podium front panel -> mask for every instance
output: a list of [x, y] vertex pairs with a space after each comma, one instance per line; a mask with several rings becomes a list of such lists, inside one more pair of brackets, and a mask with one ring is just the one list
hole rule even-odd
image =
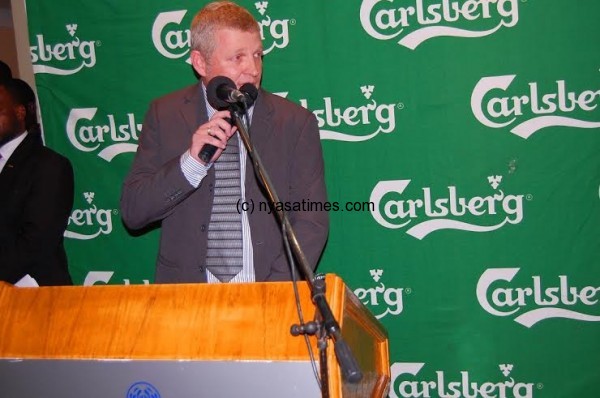
[[316, 398], [322, 396], [309, 361], [304, 361], [183, 361], [102, 360], [12, 360], [2, 359], [0, 363], [0, 384], [3, 397], [19, 398], [75, 397], [98, 398], [129, 398], [137, 397], [160, 398], [205, 398], [256, 397]]

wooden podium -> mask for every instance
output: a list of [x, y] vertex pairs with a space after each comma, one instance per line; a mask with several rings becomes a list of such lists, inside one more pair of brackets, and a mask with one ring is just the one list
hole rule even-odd
[[[304, 338], [290, 335], [290, 325], [298, 323], [292, 283], [224, 284], [214, 285], [202, 284], [19, 288], [0, 282], [0, 389], [9, 398], [61, 397], [149, 397], [153, 398], [220, 397], [321, 397], [310, 362]], [[361, 383], [349, 384], [342, 379], [331, 341], [328, 348], [330, 397], [386, 397], [390, 382], [387, 332], [337, 276], [326, 275], [327, 299], [341, 327], [343, 337], [352, 349], [364, 375]], [[315, 312], [307, 284], [303, 282], [299, 286], [305, 321], [313, 320]], [[311, 345], [318, 363], [317, 339], [310, 337]]]

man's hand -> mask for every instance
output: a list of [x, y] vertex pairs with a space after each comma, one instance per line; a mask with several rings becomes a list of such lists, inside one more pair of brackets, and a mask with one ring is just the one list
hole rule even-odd
[[194, 159], [205, 165], [207, 164], [202, 160], [198, 156], [202, 148], [207, 144], [214, 145], [217, 149], [210, 162], [211, 163], [217, 160], [225, 148], [228, 140], [234, 135], [237, 130], [237, 127], [233, 126], [224, 118], [230, 118], [230, 113], [227, 109], [214, 114], [209, 121], [199, 126], [192, 137], [190, 153]]

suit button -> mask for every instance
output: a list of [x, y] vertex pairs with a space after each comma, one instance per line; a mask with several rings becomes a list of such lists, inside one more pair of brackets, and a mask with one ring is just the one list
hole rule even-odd
[[206, 229], [206, 225], [204, 224], [202, 224], [200, 230], [201, 228], [201, 230], [203, 233]]

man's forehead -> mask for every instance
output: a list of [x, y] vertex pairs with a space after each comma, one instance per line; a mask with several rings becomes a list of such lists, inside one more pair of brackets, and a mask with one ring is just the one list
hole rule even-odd
[[219, 41], [229, 41], [234, 43], [238, 42], [240, 36], [246, 36], [250, 38], [254, 37], [256, 44], [262, 46], [262, 41], [261, 36], [259, 31], [248, 31], [227, 27], [220, 27], [215, 32], [215, 38]]
[[17, 106], [23, 106], [25, 105], [20, 105], [12, 96], [7, 88], [3, 86], [0, 86], [0, 103], [3, 107], [12, 106], [12, 107]]
[[12, 100], [12, 97], [6, 87], [2, 85], [0, 85], [0, 100], [4, 102], [7, 102]]

